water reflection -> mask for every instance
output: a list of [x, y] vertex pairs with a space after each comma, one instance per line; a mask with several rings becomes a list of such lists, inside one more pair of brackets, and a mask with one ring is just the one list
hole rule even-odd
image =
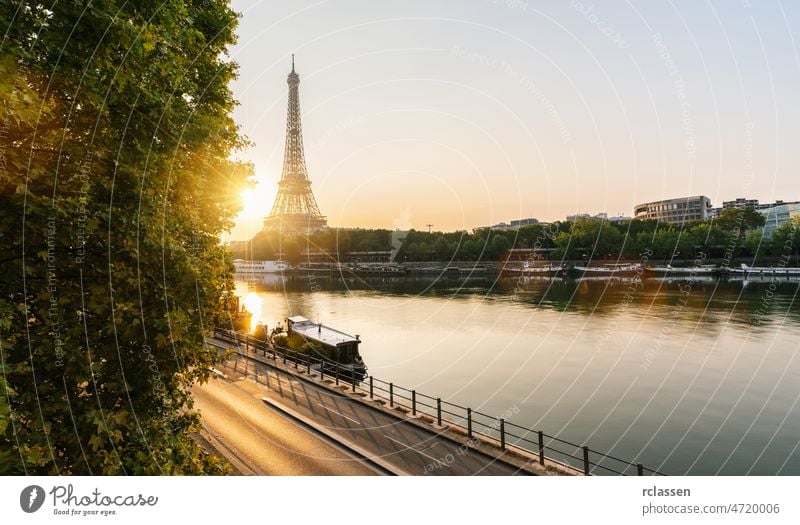
[[414, 297], [447, 297], [455, 300], [481, 298], [488, 300], [507, 300], [531, 307], [598, 315], [613, 315], [623, 308], [633, 315], [668, 316], [677, 313], [690, 317], [695, 322], [712, 325], [722, 320], [744, 326], [761, 327], [772, 322], [787, 322], [800, 323], [800, 306], [796, 300], [800, 285], [800, 278], [769, 279], [719, 278], [710, 276], [680, 277], [653, 277], [640, 280], [630, 277], [589, 277], [574, 279], [555, 277], [527, 277], [511, 279], [474, 278], [470, 279], [389, 277], [377, 279], [361, 278], [297, 278], [276, 274], [269, 274], [239, 282], [239, 293], [247, 293], [245, 303], [251, 311], [258, 311], [261, 306], [254, 304], [255, 310], [248, 303], [254, 292], [267, 291], [297, 294], [320, 292], [357, 295], [367, 293], [391, 296]]
[[624, 278], [579, 279], [426, 279], [404, 278], [301, 279], [272, 275], [262, 279], [237, 282], [239, 296], [255, 292], [263, 301], [254, 318], [271, 327], [291, 315], [301, 315], [362, 336], [360, 352], [375, 377], [494, 415], [518, 407], [513, 423], [540, 428], [571, 442], [589, 442], [592, 447], [625, 458], [636, 458], [648, 466], [674, 474], [800, 474], [800, 385], [800, 309], [797, 303], [800, 280], [744, 280], [705, 278], [647, 278], [640, 282]]

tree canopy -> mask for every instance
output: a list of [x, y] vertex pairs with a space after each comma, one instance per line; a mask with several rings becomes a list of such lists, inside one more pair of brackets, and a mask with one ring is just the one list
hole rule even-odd
[[197, 381], [205, 380], [218, 354], [204, 347], [204, 334], [223, 313], [219, 298], [230, 285], [231, 263], [219, 239], [239, 207], [237, 196], [250, 175], [250, 167], [230, 160], [232, 153], [246, 144], [229, 114], [235, 103], [229, 87], [237, 68], [224, 54], [233, 41], [237, 17], [222, 0], [160, 0], [33, 3], [4, 0], [0, 12], [0, 97], [3, 112], [0, 133], [0, 259], [4, 275], [0, 285], [0, 349], [2, 356], [0, 398], [0, 474], [158, 474], [223, 472], [220, 461], [204, 455], [189, 436], [199, 425], [188, 388]]
[[330, 261], [343, 260], [352, 251], [394, 251], [396, 262], [498, 261], [509, 248], [536, 249], [542, 257], [557, 260], [595, 260], [640, 259], [645, 252], [651, 260], [674, 261], [692, 261], [699, 257], [738, 258], [778, 257], [782, 254], [781, 240], [792, 227], [785, 225], [775, 231], [772, 238], [766, 237], [762, 229], [764, 218], [759, 212], [746, 211], [723, 214], [722, 220], [688, 222], [681, 225], [660, 223], [654, 220], [633, 220], [616, 223], [595, 219], [583, 219], [573, 222], [527, 225], [515, 230], [494, 230], [479, 228], [472, 231], [438, 232], [417, 231], [395, 232], [383, 229], [329, 229], [304, 236], [281, 236], [278, 232], [262, 231], [236, 253], [237, 258], [268, 260], [282, 257], [294, 264], [303, 262], [306, 252], [324, 252], [331, 255]]

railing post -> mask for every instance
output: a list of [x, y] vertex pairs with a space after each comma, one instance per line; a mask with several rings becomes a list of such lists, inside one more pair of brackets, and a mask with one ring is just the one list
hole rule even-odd
[[356, 383], [355, 370], [353, 370], [351, 375], [352, 387], [352, 392], [355, 393], [356, 391]]
[[283, 364], [285, 368], [286, 366], [286, 362], [287, 356], [285, 352], [283, 354]]
[[589, 447], [587, 446], [583, 446], [583, 455], [584, 471], [584, 475], [588, 476], [590, 475], [589, 454]]
[[414, 390], [412, 390], [412, 415], [416, 416], [416, 391]]
[[393, 383], [390, 383], [389, 386], [389, 395], [390, 407], [392, 407], [394, 406], [393, 395]]
[[339, 370], [339, 366], [338, 361], [335, 366], [335, 385], [338, 386], [339, 384], [339, 377], [340, 373]]
[[472, 410], [471, 408], [467, 408], [467, 421], [468, 437], [472, 438]]
[[321, 373], [320, 379], [324, 381], [324, 372], [325, 362], [323, 358], [320, 362], [320, 375]]
[[438, 426], [442, 426], [442, 413], [441, 398], [437, 398], [437, 424]]
[[639, 476], [643, 476], [644, 474], [643, 469], [643, 465], [640, 463], [638, 463], [637, 466], [637, 475]]
[[545, 463], [544, 448], [544, 438], [543, 431], [538, 431], [538, 438], [539, 458], [539, 462], [542, 467]]
[[501, 418], [500, 421], [500, 432], [501, 450], [505, 450], [506, 448], [505, 435], [505, 420]]
[[295, 370], [298, 370], [299, 366], [299, 356], [300, 354], [295, 353], [295, 354], [293, 358]]
[[369, 378], [369, 385], [370, 399], [374, 399], [374, 385], [373, 378], [371, 375]]

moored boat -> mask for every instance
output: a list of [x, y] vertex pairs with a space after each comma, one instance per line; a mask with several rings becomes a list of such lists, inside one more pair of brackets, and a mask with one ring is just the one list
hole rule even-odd
[[359, 353], [358, 347], [361, 341], [358, 335], [350, 335], [321, 323], [315, 323], [302, 316], [292, 316], [287, 319], [288, 334], [298, 336], [311, 343], [319, 345], [335, 366], [340, 369], [352, 372], [356, 377], [365, 373], [367, 368]]
[[728, 269], [728, 272], [735, 275], [742, 275], [746, 277], [800, 277], [800, 267], [751, 267], [743, 263], [742, 263], [740, 268], [732, 268]]
[[287, 271], [290, 269], [290, 265], [285, 261], [280, 260], [272, 261], [258, 261], [250, 260], [236, 259], [233, 261], [236, 274], [254, 274], [279, 273]]
[[556, 276], [565, 272], [568, 268], [564, 265], [556, 265], [550, 264], [542, 265], [532, 264], [525, 260], [520, 266], [507, 266], [501, 270], [501, 275], [504, 277], [537, 277]]
[[607, 264], [600, 266], [577, 266], [573, 267], [573, 270], [584, 277], [595, 276], [610, 276], [631, 275], [640, 273], [643, 269], [642, 264], [638, 263], [626, 263], [622, 264]]
[[712, 275], [720, 272], [719, 268], [715, 265], [696, 265], [685, 267], [675, 267], [669, 264], [665, 266], [649, 266], [644, 269], [649, 273], [663, 275]]

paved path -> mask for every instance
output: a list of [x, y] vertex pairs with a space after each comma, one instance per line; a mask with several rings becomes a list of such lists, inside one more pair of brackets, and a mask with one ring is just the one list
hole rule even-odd
[[[271, 422], [280, 411], [285, 417], [280, 431], [272, 433], [285, 446], [286, 440], [280, 439], [288, 424], [297, 426], [299, 418], [330, 437], [347, 444], [358, 455], [369, 458], [397, 474], [422, 475], [512, 475], [529, 473], [497, 458], [466, 447], [459, 443], [439, 434], [433, 429], [424, 428], [327, 388], [299, 379], [294, 375], [250, 359], [236, 356], [221, 371], [242, 390], [245, 384], [251, 393], [250, 406], [254, 401], [261, 404], [259, 414], [269, 414]], [[270, 454], [279, 451], [272, 447]], [[251, 419], [258, 419], [254, 413]]]
[[380, 473], [346, 451], [289, 420], [283, 415], [269, 408], [258, 398], [261, 388], [249, 381], [229, 381], [215, 378], [204, 385], [196, 385], [192, 390], [196, 406], [201, 412], [205, 429], [204, 437], [225, 456], [244, 474], [267, 475], [374, 475]]

